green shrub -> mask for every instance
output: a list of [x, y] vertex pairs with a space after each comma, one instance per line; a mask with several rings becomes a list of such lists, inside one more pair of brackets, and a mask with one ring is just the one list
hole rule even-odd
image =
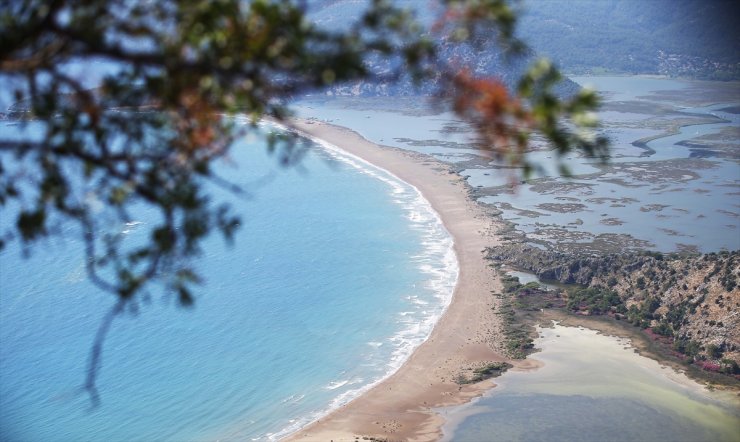
[[723, 353], [722, 348], [714, 344], [709, 344], [706, 348], [706, 352], [708, 356], [712, 359], [719, 359], [722, 355]]
[[661, 321], [657, 326], [653, 327], [652, 328], [653, 332], [659, 335], [668, 337], [673, 336], [673, 330], [669, 324], [664, 321]]
[[740, 374], [740, 368], [735, 360], [723, 358], [720, 362], [720, 372], [722, 373], [734, 375]]
[[593, 288], [580, 288], [570, 292], [568, 298], [566, 308], [573, 311], [586, 310], [595, 315], [604, 314], [608, 313], [612, 307], [617, 307], [623, 304], [617, 293], [608, 289], [591, 287]]
[[480, 382], [487, 379], [499, 376], [514, 366], [505, 362], [493, 362], [481, 367], [473, 370], [473, 376], [469, 378], [462, 374], [458, 374], [455, 378], [455, 382], [458, 384], [470, 384]]

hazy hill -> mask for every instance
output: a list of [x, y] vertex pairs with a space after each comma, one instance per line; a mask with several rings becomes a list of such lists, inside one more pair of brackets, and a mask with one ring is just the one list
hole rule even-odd
[[712, 79], [740, 79], [740, 28], [737, 24], [739, 5], [735, 0], [529, 0], [521, 4], [520, 34], [535, 50], [552, 58], [567, 72], [586, 72], [602, 69], [619, 72], [661, 74]]

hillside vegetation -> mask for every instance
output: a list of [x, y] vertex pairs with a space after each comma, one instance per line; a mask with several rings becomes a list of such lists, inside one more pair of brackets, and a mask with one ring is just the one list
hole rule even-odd
[[562, 302], [567, 310], [581, 315], [608, 315], [640, 327], [656, 339], [669, 346], [686, 360], [705, 370], [735, 375], [740, 374], [737, 363], [740, 359], [740, 251], [713, 253], [691, 256], [646, 252], [598, 257], [592, 256], [572, 256], [521, 245], [510, 245], [490, 249], [488, 255], [492, 260], [533, 272], [541, 279], [570, 285]]

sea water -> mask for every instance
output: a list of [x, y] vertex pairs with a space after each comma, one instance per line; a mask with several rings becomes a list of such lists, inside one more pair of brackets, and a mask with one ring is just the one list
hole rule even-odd
[[[206, 282], [199, 288], [194, 309], [178, 308], [171, 295], [155, 293], [138, 313], [116, 317], [106, 341], [98, 384], [102, 402], [96, 409], [81, 390], [94, 332], [116, 299], [96, 289], [85, 277], [81, 240], [72, 234], [40, 241], [26, 259], [15, 242], [0, 253], [0, 441], [271, 440], [284, 436], [354, 398], [398, 368], [416, 346], [426, 338], [449, 302], [458, 274], [451, 239], [435, 213], [414, 187], [329, 145], [313, 144], [298, 166], [285, 169], [266, 150], [263, 138], [243, 138], [235, 145], [229, 162], [217, 166], [219, 174], [249, 190], [246, 200], [214, 190], [216, 199], [230, 200], [243, 220], [232, 248], [215, 236], [204, 243], [204, 253], [194, 263]], [[155, 221], [142, 210], [133, 221], [113, 228], [133, 238], [146, 234]], [[0, 222], [6, 227], [14, 222], [13, 213], [3, 212]], [[11, 136], [20, 129], [2, 122], [0, 131]]]

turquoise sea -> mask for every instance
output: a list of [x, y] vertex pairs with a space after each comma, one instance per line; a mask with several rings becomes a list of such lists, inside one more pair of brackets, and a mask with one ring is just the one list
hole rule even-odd
[[[451, 240], [435, 213], [415, 189], [383, 171], [328, 146], [313, 145], [298, 168], [281, 169], [276, 158], [267, 154], [259, 136], [239, 141], [230, 162], [219, 166], [221, 175], [247, 186], [252, 196], [245, 201], [217, 192], [216, 198], [232, 199], [244, 221], [232, 248], [216, 237], [209, 240], [197, 265], [205, 279], [193, 310], [178, 308], [170, 297], [156, 292], [138, 313], [116, 318], [105, 344], [99, 387], [102, 405], [91, 410], [89, 397], [79, 392], [96, 326], [115, 299], [86, 282], [80, 240], [72, 234], [39, 242], [28, 259], [14, 242], [0, 254], [0, 441], [274, 440], [347, 402], [396, 369], [429, 333], [449, 301], [458, 273]], [[150, 222], [144, 210], [134, 222], [113, 227], [130, 238], [146, 234]], [[5, 136], [20, 128], [2, 122], [0, 129]], [[1, 224], [13, 223], [10, 212], [1, 215]]]

